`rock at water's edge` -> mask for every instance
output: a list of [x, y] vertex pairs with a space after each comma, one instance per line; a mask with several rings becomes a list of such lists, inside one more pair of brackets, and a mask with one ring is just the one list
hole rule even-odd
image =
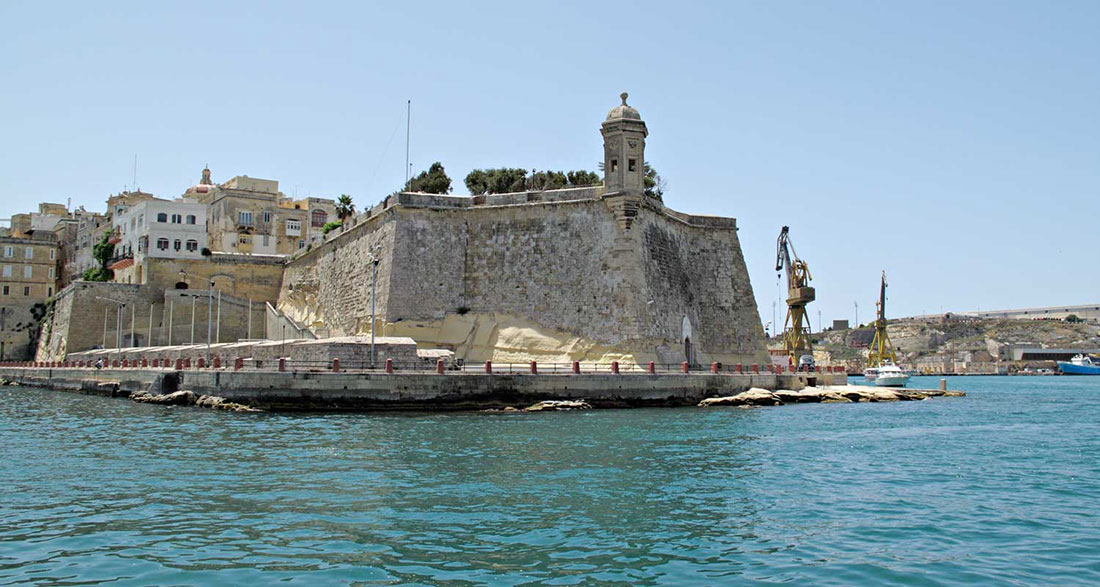
[[783, 401], [775, 394], [767, 390], [757, 388], [753, 388], [732, 396], [713, 398], [707, 398], [701, 401], [698, 405], [702, 407], [725, 406], [767, 406], [782, 405]]
[[591, 409], [591, 405], [584, 401], [580, 400], [553, 400], [551, 401], [541, 401], [524, 409], [529, 412], [544, 411], [554, 411], [577, 410], [582, 410]]

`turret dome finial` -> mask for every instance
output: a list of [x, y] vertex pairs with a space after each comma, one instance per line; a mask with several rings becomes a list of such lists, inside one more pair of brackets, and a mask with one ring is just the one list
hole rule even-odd
[[620, 97], [622, 101], [622, 105], [626, 107], [627, 103], [628, 93], [624, 91], [620, 95]]

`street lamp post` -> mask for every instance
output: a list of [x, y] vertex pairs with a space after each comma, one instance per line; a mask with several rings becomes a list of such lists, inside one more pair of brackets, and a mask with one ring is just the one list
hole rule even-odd
[[[208, 294], [208, 329], [206, 345], [206, 364], [210, 364], [211, 356], [211, 342], [213, 322], [213, 292], [214, 282], [211, 278], [208, 282], [209, 283]], [[181, 278], [194, 277], [184, 270], [180, 270]]]
[[[96, 299], [116, 304], [117, 305], [116, 326], [116, 349], [117, 359], [121, 362], [121, 356], [122, 334], [121, 330], [122, 326], [122, 314], [126, 305], [126, 302], [105, 297], [97, 296]], [[106, 311], [105, 314], [105, 320], [104, 341], [106, 341]]]
[[372, 255], [372, 273], [371, 296], [371, 347], [370, 351], [371, 355], [371, 368], [373, 369], [375, 365], [375, 325], [376, 321], [375, 310], [376, 279], [379, 260]]

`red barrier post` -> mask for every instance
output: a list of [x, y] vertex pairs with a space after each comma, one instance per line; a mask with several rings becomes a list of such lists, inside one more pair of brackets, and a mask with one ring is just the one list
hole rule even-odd
[[339, 358], [334, 358], [332, 362], [332, 371], [335, 372], [340, 372], [340, 363]]
[[655, 374], [655, 362], [651, 361], [647, 363], [647, 372], [650, 374]]
[[539, 374], [538, 373], [537, 366], [537, 362], [535, 361], [531, 361], [530, 364], [530, 374], [535, 375]]
[[286, 360], [284, 357], [280, 357], [278, 363], [278, 371], [281, 372], [285, 372], [286, 370]]
[[243, 358], [239, 357], [236, 357], [234, 361], [234, 371], [238, 371], [242, 369], [243, 367]]
[[685, 373], [689, 373], [690, 368], [689, 363], [685, 361], [686, 362], [682, 362], [681, 367], [682, 372]]
[[205, 360], [203, 357], [199, 357], [197, 361], [197, 369], [201, 369], [205, 368]]
[[392, 358], [387, 358], [385, 364], [385, 372], [388, 374], [393, 374], [394, 372], [393, 362]]
[[221, 360], [219, 356], [215, 356], [213, 359], [213, 368], [218, 369], [220, 369], [222, 365], [221, 364]]
[[752, 368], [753, 374], [759, 374], [759, 365], [757, 364], [753, 364]]
[[112, 368], [117, 368], [119, 367], [119, 363], [117, 360], [113, 360], [115, 361], [112, 361]]
[[618, 374], [620, 373], [619, 362], [617, 361], [612, 361], [611, 366], [611, 372], [614, 374]]
[[713, 362], [711, 366], [711, 372], [716, 374], [720, 372], [720, 367], [719, 363], [715, 362]]
[[575, 374], [580, 374], [580, 362], [578, 361], [573, 361], [572, 364], [572, 373]]
[[486, 361], [484, 367], [484, 372], [488, 374], [492, 374], [492, 362], [490, 361]]
[[445, 371], [444, 359], [437, 359], [436, 370], [437, 374], [443, 375]]

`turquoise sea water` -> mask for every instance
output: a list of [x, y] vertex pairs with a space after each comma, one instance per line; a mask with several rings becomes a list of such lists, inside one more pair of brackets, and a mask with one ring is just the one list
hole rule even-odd
[[[679, 408], [524, 414], [238, 414], [187, 408], [167, 408], [68, 393], [0, 387], [0, 584], [360, 584], [740, 584], [779, 582], [798, 584], [1100, 584], [1100, 378], [959, 377], [948, 380], [970, 396], [888, 404], [804, 405], [747, 410]], [[917, 378], [911, 387], [934, 387], [939, 380]]]

